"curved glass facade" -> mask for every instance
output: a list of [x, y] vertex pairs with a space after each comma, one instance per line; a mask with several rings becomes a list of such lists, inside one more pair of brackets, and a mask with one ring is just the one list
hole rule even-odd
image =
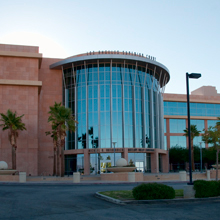
[[124, 60], [105, 59], [105, 61], [92, 59], [88, 61], [72, 63], [71, 67], [63, 68], [64, 83], [63, 90], [63, 99], [66, 107], [71, 107], [79, 124], [76, 132], [68, 135], [68, 141], [65, 149], [112, 148], [115, 141], [115, 148], [159, 148], [164, 149], [164, 130], [163, 107], [163, 101], [161, 91], [163, 76], [156, 71], [156, 66], [153, 70], [145, 64], [132, 61]]

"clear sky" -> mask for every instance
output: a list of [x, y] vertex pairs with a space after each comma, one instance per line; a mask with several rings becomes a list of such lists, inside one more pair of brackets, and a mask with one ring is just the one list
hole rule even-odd
[[0, 0], [0, 43], [28, 45], [40, 46], [40, 52], [46, 57], [64, 58], [89, 51], [108, 50], [131, 51], [150, 55], [156, 57], [157, 61], [165, 65], [170, 71], [171, 78], [165, 89], [165, 93], [186, 93], [185, 73], [198, 72], [202, 74], [202, 78], [195, 80], [190, 80], [190, 89], [191, 91], [205, 85], [215, 86], [220, 94], [219, 72], [220, 73], [219, 63], [220, 55], [220, 0], [104, 0], [24, 0]]

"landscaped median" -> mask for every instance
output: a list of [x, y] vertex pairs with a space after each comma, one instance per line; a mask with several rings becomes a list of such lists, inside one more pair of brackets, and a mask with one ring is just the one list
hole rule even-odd
[[[141, 184], [133, 188], [133, 190], [110, 191], [100, 192], [96, 192], [95, 196], [102, 199], [118, 204], [143, 204], [166, 203], [177, 203], [205, 201], [212, 200], [216, 200], [220, 202], [220, 188], [220, 182], [212, 181], [201, 181], [200, 180], [193, 182], [195, 183], [194, 187], [195, 193], [196, 198], [184, 199], [183, 196], [185, 191], [181, 189], [175, 190], [171, 187], [166, 185], [155, 183]], [[209, 194], [205, 193], [201, 193], [203, 190], [208, 191], [213, 191], [216, 193]], [[214, 185], [215, 189], [211, 190]], [[203, 198], [207, 196], [209, 198]]]

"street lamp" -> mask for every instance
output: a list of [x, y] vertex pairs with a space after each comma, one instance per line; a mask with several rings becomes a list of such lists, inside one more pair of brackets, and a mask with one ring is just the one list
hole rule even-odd
[[193, 185], [192, 178], [192, 169], [191, 152], [191, 138], [190, 121], [190, 107], [189, 90], [189, 78], [196, 79], [200, 78], [201, 76], [201, 74], [199, 73], [193, 73], [189, 74], [187, 71], [186, 76], [186, 81], [187, 97], [187, 108], [188, 124], [188, 135], [189, 151], [189, 167], [190, 183], [189, 181], [188, 185]]
[[115, 165], [115, 144], [118, 142], [112, 142], [112, 143], [114, 147], [114, 167]]
[[202, 172], [202, 142], [199, 142], [200, 146], [200, 162], [201, 174]]

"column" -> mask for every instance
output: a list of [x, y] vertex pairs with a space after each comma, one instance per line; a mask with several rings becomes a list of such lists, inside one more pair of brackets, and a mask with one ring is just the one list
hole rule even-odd
[[89, 146], [89, 134], [88, 129], [89, 131], [88, 122], [88, 81], [87, 76], [86, 65], [86, 61], [84, 61], [85, 74], [86, 88], [86, 147], [88, 150]]
[[155, 152], [151, 154], [151, 173], [158, 173], [159, 171], [159, 155], [157, 151], [153, 151]]
[[161, 155], [162, 157], [162, 172], [164, 173], [168, 173], [169, 171], [169, 151], [167, 151], [167, 154], [163, 154]]
[[[65, 108], [69, 108], [69, 90], [67, 89], [65, 89]], [[68, 150], [69, 148], [69, 131], [66, 131], [65, 142], [65, 148], [63, 149]]]
[[146, 148], [146, 135], [145, 137], [146, 133], [145, 128], [146, 124], [144, 123], [146, 123], [145, 114], [145, 87], [141, 87], [141, 94], [142, 98], [141, 96], [142, 108], [142, 140], [143, 138], [142, 143], [142, 148]]
[[159, 135], [160, 143], [160, 147], [158, 148], [162, 149], [166, 149], [164, 147], [164, 119], [163, 104], [163, 98], [161, 94], [161, 93], [158, 94], [159, 98], [159, 122], [160, 128], [159, 126], [160, 136]]
[[150, 102], [149, 110], [150, 112], [150, 148], [155, 148], [154, 137], [155, 139], [154, 134], [154, 113], [153, 109], [154, 111], [153, 104], [153, 90], [151, 89], [149, 90]]
[[128, 159], [128, 148], [124, 148], [122, 153], [121, 154], [122, 158], [126, 159], [127, 162], [129, 162]]
[[156, 130], [155, 138], [156, 142], [155, 148], [160, 148], [160, 132], [161, 134], [159, 123], [160, 118], [160, 114], [159, 107], [160, 109], [159, 100], [158, 94], [157, 92], [153, 92], [153, 96], [155, 96], [155, 101], [154, 99], [155, 105], [154, 112], [156, 116], [156, 122], [155, 126]]
[[90, 158], [89, 149], [84, 149], [84, 175], [90, 175]]
[[132, 85], [132, 102], [133, 118], [133, 148], [136, 148], [136, 104], [135, 89], [135, 85]]

